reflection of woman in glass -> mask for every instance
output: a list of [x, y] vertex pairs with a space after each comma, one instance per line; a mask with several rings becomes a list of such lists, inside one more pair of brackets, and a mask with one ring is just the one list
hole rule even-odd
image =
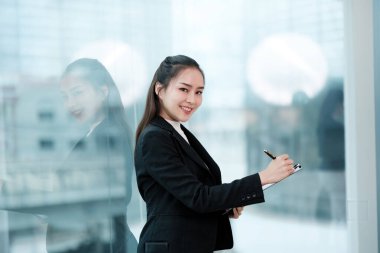
[[137, 130], [137, 141], [135, 153], [135, 161], [138, 187], [147, 207], [147, 222], [141, 234], [138, 249], [139, 253], [167, 252], [176, 253], [207, 253], [232, 247], [233, 243], [229, 217], [229, 213], [235, 218], [239, 217], [242, 206], [263, 202], [264, 198], [262, 185], [279, 181], [294, 172], [291, 159], [286, 155], [279, 156], [269, 164], [267, 168], [260, 172], [226, 184], [222, 184], [220, 171], [218, 166], [194, 135], [180, 123], [188, 121], [202, 103], [202, 93], [205, 87], [204, 80], [204, 75], [197, 62], [186, 56], [180, 55], [166, 58], [157, 69], [148, 92], [145, 111], [142, 119]]
[[318, 206], [317, 213], [322, 218], [330, 217], [333, 221], [344, 222], [345, 220], [345, 157], [344, 146], [345, 148], [344, 131], [344, 118], [342, 81], [336, 80], [337, 84], [336, 87], [329, 88], [321, 106], [317, 130], [319, 148], [319, 152], [321, 159], [321, 170], [320, 174], [321, 186], [319, 201], [329, 200], [330, 212], [324, 212], [323, 206], [327, 206], [329, 205]]
[[[118, 90], [111, 76], [104, 66], [98, 60], [82, 58], [71, 63], [64, 72], [60, 84], [61, 91], [65, 101], [65, 106], [73, 117], [79, 122], [87, 127], [87, 133], [75, 145], [68, 158], [60, 178], [65, 192], [76, 191], [80, 194], [76, 211], [61, 217], [49, 217], [49, 222], [47, 242], [48, 252], [89, 252], [93, 253], [102, 252], [136, 252], [137, 243], [126, 222], [126, 208], [131, 198], [131, 175], [133, 168], [131, 133], [127, 123], [124, 110]], [[76, 244], [65, 242], [65, 238], [75, 236], [78, 242]], [[56, 250], [56, 245], [66, 245], [65, 250]], [[73, 203], [72, 197], [69, 203]], [[99, 201], [102, 205], [96, 205]]]

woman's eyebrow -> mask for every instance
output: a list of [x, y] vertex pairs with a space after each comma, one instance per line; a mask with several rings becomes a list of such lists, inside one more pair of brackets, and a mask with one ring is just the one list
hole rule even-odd
[[[188, 87], [193, 87], [193, 85], [187, 83], [181, 82], [179, 83], [182, 84]], [[201, 87], [197, 87], [197, 89], [204, 89], [204, 86], [199, 86]]]

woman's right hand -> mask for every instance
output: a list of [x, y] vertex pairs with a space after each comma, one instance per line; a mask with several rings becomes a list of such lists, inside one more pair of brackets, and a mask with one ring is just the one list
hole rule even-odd
[[293, 160], [291, 160], [287, 154], [283, 154], [276, 157], [276, 159], [272, 160], [267, 167], [267, 168], [260, 172], [259, 173], [262, 185], [264, 185], [278, 182], [292, 174], [295, 170], [293, 167]]

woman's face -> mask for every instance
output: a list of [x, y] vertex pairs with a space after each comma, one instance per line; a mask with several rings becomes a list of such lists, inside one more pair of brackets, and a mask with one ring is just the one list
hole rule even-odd
[[77, 120], [81, 123], [86, 123], [91, 124], [99, 120], [102, 115], [102, 111], [103, 103], [105, 99], [105, 94], [104, 89], [100, 89], [96, 88], [87, 81], [76, 76], [72, 75], [68, 75], [62, 79], [61, 84], [61, 91], [64, 98], [64, 104], [66, 108], [69, 112]]
[[160, 100], [161, 107], [160, 116], [168, 120], [180, 122], [185, 122], [189, 120], [192, 115], [202, 103], [202, 95], [204, 88], [204, 81], [203, 76], [199, 70], [195, 68], [186, 68], [170, 81], [168, 86], [165, 90], [160, 84], [156, 84], [155, 91], [158, 95]]

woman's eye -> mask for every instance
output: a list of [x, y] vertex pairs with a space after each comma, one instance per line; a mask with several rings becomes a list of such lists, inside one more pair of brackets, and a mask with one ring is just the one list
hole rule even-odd
[[202, 95], [203, 93], [203, 91], [199, 91], [195, 93], [198, 95]]
[[184, 88], [180, 88], [180, 90], [187, 93], [188, 91], [188, 89]]

